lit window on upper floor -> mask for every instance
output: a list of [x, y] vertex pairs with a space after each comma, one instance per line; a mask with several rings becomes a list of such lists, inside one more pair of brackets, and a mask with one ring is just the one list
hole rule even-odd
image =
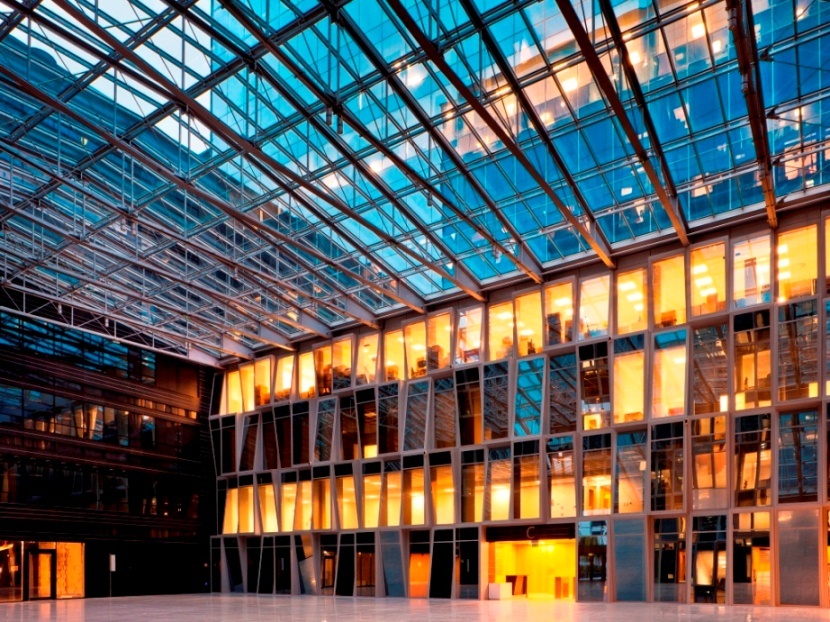
[[581, 280], [580, 285], [579, 318], [579, 339], [584, 340], [608, 336], [609, 313], [610, 275], [603, 275], [598, 277]]
[[293, 382], [295, 357], [293, 355], [280, 357], [277, 361], [275, 379], [274, 396], [276, 400], [285, 400], [290, 398]]
[[229, 372], [226, 376], [226, 407], [225, 412], [229, 414], [243, 412], [243, 407], [242, 392], [240, 378], [240, 372], [237, 370]]
[[463, 364], [479, 362], [481, 356], [482, 322], [482, 315], [483, 311], [481, 307], [460, 310], [458, 318], [458, 329], [456, 351], [454, 359], [456, 364]]
[[690, 254], [691, 274], [690, 280], [691, 316], [697, 316], [722, 311], [726, 309], [726, 278], [725, 245], [723, 242], [693, 249]]
[[384, 381], [393, 381], [405, 378], [406, 367], [403, 330], [395, 330], [384, 333]]
[[777, 254], [778, 301], [782, 302], [797, 297], [814, 295], [816, 291], [818, 263], [817, 242], [817, 228], [815, 224], [805, 227], [778, 234]]
[[613, 369], [614, 375], [613, 398], [613, 411], [614, 423], [625, 423], [639, 421], [644, 418], [645, 368], [645, 339], [642, 334], [627, 338], [621, 338], [614, 341], [614, 356]]
[[254, 390], [254, 363], [247, 363], [249, 364], [240, 365], [239, 369], [242, 400], [242, 411], [247, 412], [254, 410], [255, 399]]
[[654, 311], [654, 327], [661, 328], [686, 323], [686, 290], [685, 259], [682, 254], [657, 261], [652, 264], [653, 307]]
[[377, 369], [378, 349], [379, 337], [378, 333], [374, 333], [361, 336], [359, 340], [357, 355], [356, 385], [373, 384], [376, 378]]
[[652, 417], [661, 417], [681, 415], [685, 413], [686, 387], [686, 330], [679, 330], [655, 335], [652, 369]]
[[427, 371], [427, 356], [426, 333], [425, 322], [422, 320], [417, 322], [406, 325], [404, 329], [404, 338], [407, 367], [407, 378], [417, 378], [426, 375]]
[[573, 318], [574, 314], [573, 283], [569, 281], [550, 285], [545, 288], [545, 313], [547, 336], [547, 345], [556, 345], [573, 341]]
[[772, 370], [771, 366], [770, 313], [768, 308], [733, 316], [734, 342], [735, 410], [743, 410], [749, 408], [770, 406], [771, 402], [771, 394]]
[[310, 351], [299, 355], [298, 397], [301, 399], [307, 399], [315, 396], [315, 385], [316, 379], [315, 375], [314, 354]]
[[491, 361], [509, 357], [514, 355], [514, 345], [513, 336], [514, 332], [513, 309], [513, 301], [495, 304], [488, 308], [488, 360]]
[[272, 361], [270, 356], [256, 360], [254, 367], [254, 406], [261, 406], [270, 402], [271, 398], [272, 368]]
[[427, 321], [427, 370], [428, 372], [449, 368], [451, 360], [450, 358], [452, 339], [452, 314], [448, 312], [430, 316]]
[[535, 354], [540, 351], [543, 345], [541, 291], [536, 291], [524, 295], [516, 296], [515, 303], [517, 344], [519, 357]]
[[335, 391], [350, 388], [352, 384], [353, 352], [353, 340], [352, 336], [348, 336], [341, 339], [335, 340], [332, 345], [332, 389]]
[[732, 249], [733, 291], [732, 300], [733, 308], [739, 309], [753, 305], [771, 302], [771, 282], [770, 263], [771, 245], [769, 235], [765, 234], [745, 240], [733, 242]]
[[617, 277], [617, 334], [625, 334], [646, 329], [648, 325], [648, 315], [646, 310], [647, 300], [646, 269], [640, 268], [631, 271], [619, 273]]

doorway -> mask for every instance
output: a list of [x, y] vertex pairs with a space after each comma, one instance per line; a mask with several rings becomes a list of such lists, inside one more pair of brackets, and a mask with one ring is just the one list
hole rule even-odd
[[57, 569], [56, 550], [33, 549], [28, 551], [27, 565], [28, 569], [27, 578], [28, 600], [56, 599], [56, 581]]
[[574, 600], [576, 584], [576, 539], [552, 539], [527, 541], [529, 540], [495, 542], [490, 544], [494, 563], [494, 575], [493, 580], [497, 583], [510, 583], [511, 592], [515, 596], [524, 595], [530, 598], [561, 600]]

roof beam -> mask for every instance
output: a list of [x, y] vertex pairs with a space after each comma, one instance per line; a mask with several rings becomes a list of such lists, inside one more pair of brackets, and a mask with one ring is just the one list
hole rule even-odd
[[[603, 93], [624, 132], [652, 186], [662, 207], [670, 220], [680, 241], [684, 246], [689, 244], [686, 224], [679, 208], [677, 194], [672, 181], [647, 109], [643, 95], [629, 58], [627, 49], [617, 28], [617, 33], [620, 37], [620, 42], [616, 43], [616, 50], [620, 54], [627, 81], [636, 99], [639, 90], [638, 105], [641, 109], [649, 136], [652, 150], [661, 162], [662, 178], [653, 165], [623, 104], [601, 61], [597, 52], [576, 11], [570, 0], [556, 0], [557, 5], [572, 33], [598, 86]], [[614, 11], [608, 7], [612, 18]], [[605, 20], [609, 21], [607, 14]]]
[[462, 5], [476, 27], [490, 55], [494, 58], [502, 75], [507, 81], [522, 110], [530, 121], [537, 135], [545, 145], [550, 155], [569, 187], [595, 233], [595, 245], [603, 251], [597, 255], [609, 267], [614, 268], [611, 248], [601, 229], [598, 225], [591, 209], [552, 140], [536, 109], [521, 86], [513, 68], [482, 18], [473, 0], [461, 0]]
[[453, 202], [434, 188], [428, 190], [459, 217], [506, 257], [522, 272], [536, 283], [542, 283], [542, 267], [520, 235], [506, 218], [475, 176], [471, 173], [462, 159], [449, 143], [444, 135], [434, 127], [432, 121], [402, 82], [399, 76], [391, 71], [382, 57], [345, 12], [340, 11], [337, 7], [328, 6], [335, 20], [345, 29], [376, 69], [383, 75], [390, 87], [401, 100], [405, 102], [409, 110], [464, 178], [482, 199], [490, 211], [504, 228], [515, 240], [519, 250], [517, 255], [488, 231], [479, 225], [462, 210], [454, 206]]
[[[429, 267], [453, 283], [468, 295], [480, 301], [484, 300], [478, 281], [469, 271], [464, 264], [457, 262], [445, 244], [430, 231], [394, 193], [364, 161], [357, 158], [337, 136], [328, 125], [321, 123], [317, 115], [311, 113], [304, 104], [270, 71], [258, 62], [252, 69], [265, 79], [275, 90], [319, 132], [324, 135], [334, 147], [380, 191], [382, 195], [400, 211], [405, 214], [410, 222], [455, 265], [455, 273], [450, 273], [430, 260]], [[241, 8], [225, 0], [219, 0], [223, 7], [267, 49], [319, 98], [325, 101], [330, 99], [315, 83], [302, 74], [291, 59], [261, 31]], [[409, 250], [370, 222], [352, 210], [351, 216], [400, 251], [409, 254]], [[360, 133], [362, 137], [375, 146], [381, 144], [363, 128], [358, 129], [350, 123], [351, 127]], [[387, 147], [381, 147], [382, 153], [392, 153]], [[188, 18], [195, 22], [196, 17], [188, 13]], [[205, 28], [200, 19], [196, 24]], [[421, 263], [428, 263], [424, 259], [420, 258]], [[334, 108], [334, 102], [330, 102], [330, 107]]]
[[753, 140], [767, 215], [767, 220], [770, 228], [775, 229], [778, 225], [778, 221], [776, 208], [777, 204], [772, 171], [772, 161], [766, 122], [766, 108], [764, 104], [757, 46], [755, 35], [753, 12], [751, 3], [744, 0], [725, 0], [728, 14], [728, 24], [735, 44], [738, 67], [742, 77], [741, 87], [747, 106], [750, 128]]
[[[141, 220], [141, 228], [158, 234], [169, 240], [170, 244], [155, 247], [163, 251], [175, 242], [197, 255], [207, 257], [231, 270], [239, 270], [256, 285], [265, 288], [269, 294], [283, 301], [305, 317], [304, 321], [311, 323], [296, 327], [318, 333], [329, 333], [328, 327], [312, 316], [295, 300], [273, 287], [282, 288], [293, 291], [293, 287], [282, 280], [267, 273], [253, 270], [242, 263], [237, 263], [226, 256], [214, 250], [206, 244], [200, 243], [195, 236], [185, 236], [168, 228], [160, 219], [148, 212]], [[101, 197], [90, 192], [83, 182], [75, 180], [72, 176], [60, 176], [47, 166], [39, 163], [24, 153], [23, 147], [9, 143], [0, 137], [0, 151], [4, 151], [19, 161], [51, 179], [50, 186], [54, 185], [53, 191], [62, 185], [99, 205], [108, 209], [116, 216], [129, 221], [135, 219], [145, 206], [138, 204], [135, 211], [130, 212], [125, 209], [117, 196], [112, 196], [112, 188], [87, 175], [85, 180], [113, 198], [113, 202], [104, 202]], [[363, 307], [353, 309], [351, 313], [325, 300], [314, 300], [314, 304], [327, 308], [336, 313], [373, 328], [378, 329], [378, 325], [364, 312], [358, 316]], [[44, 200], [39, 194], [24, 199], [16, 206], [18, 210], [36, 200]], [[86, 234], [88, 239], [110, 224], [112, 220], [108, 220], [98, 227], [92, 229]], [[271, 314], [270, 317], [293, 326], [290, 316]], [[259, 254], [265, 249], [261, 247], [253, 250], [249, 254]], [[47, 161], [56, 168], [57, 162]], [[20, 215], [26, 216], [25, 212]]]
[[[621, 59], [621, 64], [627, 84], [642, 115], [644, 124], [650, 141], [651, 150], [659, 162], [661, 175], [671, 209], [668, 209], [659, 192], [660, 186], [652, 183], [658, 191], [658, 196], [682, 245], [689, 245], [688, 226], [679, 206], [678, 194], [649, 109], [641, 86], [632, 62], [613, 8], [609, 0], [599, 0], [600, 9], [613, 39], [615, 48]], [[647, 166], [654, 168], [641, 144], [632, 143], [648, 176]], [[631, 125], [627, 115], [623, 118], [618, 117], [628, 137], [628, 133], [625, 124]], [[632, 134], [640, 141], [635, 130]], [[619, 98], [614, 90], [615, 97]]]
[[[124, 45], [98, 24], [65, 0], [54, 0], [61, 7], [117, 51], [121, 57], [127, 59], [152, 79], [146, 84], [151, 88], [162, 87], [166, 95], [178, 101], [187, 112], [195, 116], [241, 154], [247, 153], [261, 161], [266, 166], [258, 166], [263, 173], [287, 192], [292, 193], [292, 189], [274, 171], [278, 172], [318, 198], [332, 205], [348, 216], [354, 217], [355, 213], [344, 203], [313, 185], [267, 154], [256, 145], [221, 122], [197, 101], [163, 75], [131, 49]], [[394, 292], [381, 288], [371, 281], [364, 279], [364, 284], [373, 288], [420, 313], [424, 313], [425, 300], [398, 277]], [[355, 249], [377, 265], [383, 264], [377, 258], [367, 254], [365, 247], [344, 230], [343, 235], [353, 243]], [[425, 259], [418, 253], [400, 245], [396, 247], [423, 264]], [[451, 278], [441, 267], [432, 264], [432, 270]], [[308, 207], [313, 208], [302, 196], [294, 196]], [[315, 210], [321, 218], [328, 220], [323, 211]], [[393, 276], [393, 271], [384, 265], [384, 271]], [[380, 229], [374, 228], [386, 237]], [[354, 278], [362, 279], [356, 273]], [[291, 240], [292, 244], [296, 246], [296, 241]], [[330, 226], [337, 226], [329, 221]], [[344, 268], [336, 266], [345, 272]]]
[[[421, 29], [403, 5], [400, 0], [388, 0], [389, 6], [424, 51], [428, 58], [441, 72], [502, 143], [526, 170], [559, 211], [563, 217], [581, 236], [607, 266], [613, 267], [614, 263], [607, 249], [602, 246], [585, 225], [568, 207], [559, 197], [544, 177], [536, 168], [518, 144], [507, 132], [502, 125], [481, 102], [464, 82], [454, 71], [445, 60], [443, 55], [433, 42]], [[522, 246], [526, 246], [520, 235], [517, 239]], [[495, 212], [501, 212], [495, 207]]]
[[[404, 284], [396, 283], [394, 289], [385, 289], [375, 282], [345, 268], [313, 247], [300, 245], [297, 240], [265, 226], [217, 197], [196, 187], [192, 182], [181, 178], [142, 153], [142, 157], [135, 156], [139, 151], [107, 130], [95, 126], [82, 119], [61, 101], [35, 88], [53, 102], [52, 106], [100, 135], [108, 142], [112, 143], [105, 135], [118, 140], [117, 148], [122, 151], [128, 150], [134, 158], [162, 177], [219, 208], [228, 216], [244, 224], [261, 238], [266, 231], [284, 243], [316, 258], [327, 265], [348, 275], [356, 281], [420, 313], [424, 313], [424, 303], [418, 294]], [[148, 87], [178, 102], [181, 107], [196, 116], [238, 152], [251, 151], [261, 151], [247, 140], [235, 134], [206, 110], [193, 98], [163, 76], [133, 51], [120, 42], [82, 12], [64, 0], [55, 0], [58, 5], [75, 19], [82, 23], [114, 49], [121, 58], [127, 58], [148, 75], [154, 76], [150, 81], [140, 73], [123, 68]], [[61, 34], [61, 29], [39, 14], [32, 14], [34, 18], [48, 28]], [[308, 190], [331, 203], [333, 199], [309, 183]], [[100, 51], [87, 45], [86, 49], [93, 55], [100, 56]], [[274, 165], [285, 169], [286, 176], [295, 175], [291, 171], [274, 161]], [[272, 175], [274, 182], [284, 187], [284, 181]], [[362, 244], [356, 243], [354, 248], [363, 253]], [[7, 3], [16, 4], [16, 0], [2, 0]], [[271, 175], [270, 171], [262, 167], [264, 173]], [[343, 290], [344, 297], [351, 295]], [[154, 162], [150, 167], [147, 162]]]

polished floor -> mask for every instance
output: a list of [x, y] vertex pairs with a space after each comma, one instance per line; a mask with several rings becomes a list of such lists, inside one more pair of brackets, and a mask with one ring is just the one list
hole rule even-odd
[[139, 597], [0, 604], [0, 622], [30, 622], [52, 620], [63, 622], [137, 622], [141, 621], [208, 622], [228, 621], [255, 622], [286, 620], [293, 622], [353, 621], [380, 620], [387, 622], [477, 622], [554, 620], [561, 622], [576, 620], [601, 620], [605, 622], [643, 622], [673, 620], [688, 622], [758, 622], [830, 620], [830, 610], [815, 608], [724, 607], [716, 605], [635, 604], [631, 603], [593, 604], [558, 603], [530, 600], [494, 601], [437, 601], [394, 599], [354, 599], [350, 598], [265, 596], [224, 594]]

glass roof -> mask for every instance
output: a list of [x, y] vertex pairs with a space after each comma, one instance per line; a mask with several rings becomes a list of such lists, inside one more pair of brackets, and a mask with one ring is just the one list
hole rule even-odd
[[249, 356], [264, 346], [291, 348], [298, 340], [355, 325], [378, 326], [382, 318], [464, 295], [483, 301], [486, 291], [508, 282], [534, 282], [592, 256], [612, 267], [617, 256], [654, 240], [681, 240], [724, 219], [765, 216], [774, 226], [777, 208], [795, 193], [814, 193], [828, 182], [824, 136], [830, 126], [830, 3], [819, 0], [591, 0], [323, 0], [3, 0], [0, 16], [0, 217], [4, 288], [38, 297], [54, 316], [58, 305], [85, 310], [156, 338], [173, 350]]

